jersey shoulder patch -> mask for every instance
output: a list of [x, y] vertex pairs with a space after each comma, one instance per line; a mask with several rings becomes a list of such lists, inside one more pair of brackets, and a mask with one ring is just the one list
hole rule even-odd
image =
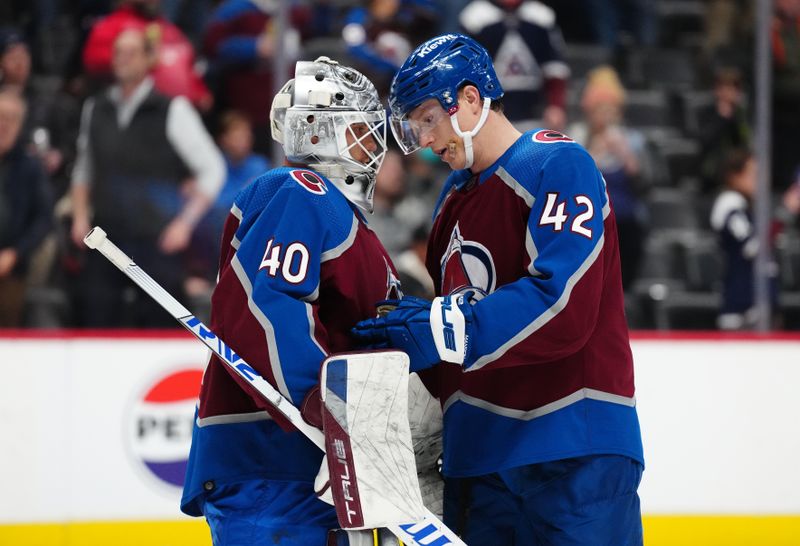
[[[545, 170], [552, 173], [554, 166], [557, 172], [562, 167], [565, 171], [568, 164], [574, 162], [578, 165], [595, 165], [584, 148], [568, 136], [558, 131], [547, 129], [535, 129], [524, 134], [515, 144], [513, 150], [499, 166], [518, 184], [532, 195], [536, 195]], [[589, 157], [588, 163], [585, 157]]]
[[325, 195], [328, 191], [328, 186], [325, 180], [317, 173], [313, 171], [305, 169], [293, 169], [289, 171], [289, 178], [299, 184], [304, 189], [315, 195]]
[[307, 215], [315, 215], [327, 234], [327, 243], [336, 246], [351, 236], [354, 224], [355, 212], [347, 199], [331, 181], [316, 171], [302, 168], [292, 168], [286, 173], [284, 188], [299, 194], [290, 201], [295, 209], [292, 213], [294, 217], [301, 218]]
[[542, 129], [533, 131], [532, 138], [533, 141], [547, 144], [561, 142], [574, 142], [573, 139], [558, 131], [547, 129]]

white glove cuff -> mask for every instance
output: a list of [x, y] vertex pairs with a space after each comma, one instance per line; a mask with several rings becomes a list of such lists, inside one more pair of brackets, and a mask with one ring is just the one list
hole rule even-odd
[[450, 295], [442, 297], [437, 297], [432, 302], [430, 314], [430, 321], [432, 336], [441, 360], [444, 361], [463, 365], [466, 355], [466, 331], [464, 315]]

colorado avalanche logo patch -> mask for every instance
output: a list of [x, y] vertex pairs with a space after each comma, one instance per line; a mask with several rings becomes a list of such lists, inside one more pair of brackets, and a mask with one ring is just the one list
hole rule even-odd
[[478, 242], [465, 240], [460, 232], [459, 226], [457, 223], [453, 230], [448, 247], [441, 260], [442, 293], [454, 295], [470, 290], [475, 291], [473, 299], [478, 300], [493, 292], [496, 286], [496, 272], [494, 263], [490, 253], [487, 248]]
[[290, 173], [291, 177], [305, 189], [310, 192], [319, 195], [324, 195], [327, 191], [327, 187], [323, 179], [317, 174], [311, 171], [303, 170], [292, 170]]
[[575, 141], [564, 134], [554, 130], [540, 130], [535, 133], [532, 138], [535, 141], [543, 143], [564, 142], [573, 142]]

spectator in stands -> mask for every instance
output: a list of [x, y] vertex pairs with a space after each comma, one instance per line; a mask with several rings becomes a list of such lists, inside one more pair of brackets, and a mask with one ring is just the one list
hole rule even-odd
[[644, 239], [647, 231], [647, 211], [642, 197], [648, 188], [652, 179], [652, 165], [648, 155], [644, 136], [639, 132], [624, 125], [623, 113], [626, 93], [616, 71], [611, 66], [601, 66], [590, 71], [581, 99], [581, 105], [586, 121], [575, 124], [570, 131], [570, 136], [585, 146], [594, 159], [606, 182], [610, 199], [614, 207], [618, 231], [623, 287], [628, 290], [635, 279], [642, 255]]
[[[193, 229], [216, 198], [224, 179], [224, 161], [196, 112], [184, 97], [168, 98], [154, 89], [154, 80], [147, 74], [155, 61], [155, 47], [142, 30], [130, 29], [122, 32], [114, 43], [113, 68], [117, 84], [85, 102], [78, 145], [79, 153], [73, 174], [71, 193], [73, 212], [72, 239], [78, 246], [90, 228], [90, 210], [95, 224], [102, 226], [122, 249], [136, 257], [138, 263], [169, 291], [180, 297], [184, 275], [182, 251], [188, 246]], [[126, 280], [97, 253], [89, 253], [83, 273], [84, 289], [78, 293], [78, 309], [84, 313], [79, 323], [92, 327], [122, 326], [122, 298]], [[173, 324], [171, 318], [146, 298], [141, 298], [124, 324], [131, 326], [164, 326]]]
[[0, 28], [0, 85], [21, 94], [27, 102], [27, 114], [20, 137], [21, 141], [37, 155], [43, 164], [56, 190], [56, 197], [64, 193], [66, 175], [64, 167], [74, 159], [75, 142], [80, 109], [80, 105], [75, 98], [45, 82], [43, 78], [32, 77], [31, 68], [31, 54], [27, 43], [18, 29], [11, 27]]
[[[21, 140], [26, 144], [30, 142], [34, 127], [43, 125], [43, 110], [49, 99], [36, 92], [31, 84], [31, 71], [32, 63], [30, 51], [21, 31], [13, 27], [5, 27], [0, 30], [0, 83], [6, 90], [14, 90], [26, 99], [27, 106], [25, 120], [20, 136]], [[47, 165], [47, 158], [41, 158]]]
[[203, 50], [210, 63], [209, 78], [215, 90], [220, 110], [235, 109], [247, 115], [253, 124], [255, 137], [255, 150], [268, 156], [272, 147], [269, 126], [269, 115], [273, 90], [273, 57], [279, 48], [291, 64], [299, 56], [301, 40], [304, 36], [304, 30], [310, 19], [310, 12], [305, 7], [297, 6], [290, 10], [290, 28], [284, 29], [285, 41], [283, 45], [277, 43], [277, 29], [274, 19], [274, 12], [279, 8], [278, 3], [270, 4], [268, 9], [249, 0], [223, 0], [213, 12], [205, 33]]
[[419, 43], [432, 36], [435, 31], [437, 13], [431, 0], [371, 0], [364, 6], [354, 7], [346, 13], [342, 33], [342, 37], [347, 46], [347, 50], [357, 68], [373, 81], [381, 96], [386, 96], [392, 78], [413, 48]]
[[52, 228], [53, 208], [49, 184], [46, 174], [37, 158], [28, 153], [19, 137], [26, 111], [25, 99], [16, 91], [8, 88], [0, 88], [0, 327], [17, 327], [21, 325], [26, 291], [25, 281], [29, 260]]
[[153, 80], [158, 91], [169, 97], [186, 96], [200, 111], [208, 111], [212, 105], [213, 98], [195, 67], [195, 53], [192, 45], [180, 29], [160, 15], [160, 0], [123, 0], [117, 9], [96, 23], [89, 36], [83, 50], [84, 68], [90, 76], [102, 79], [109, 79], [112, 75], [113, 46], [120, 33], [127, 29], [137, 29], [147, 34], [148, 38], [153, 44], [157, 60], [153, 68]]
[[224, 222], [238, 193], [256, 177], [270, 169], [270, 162], [263, 156], [253, 152], [253, 127], [247, 116], [237, 111], [227, 111], [220, 117], [217, 141], [226, 162], [226, 176], [225, 183], [216, 200], [194, 231], [188, 254], [188, 264], [189, 276], [185, 284], [186, 292], [190, 299], [209, 297], [215, 282], [218, 264], [219, 248]]
[[[740, 149], [730, 151], [722, 168], [723, 189], [714, 203], [711, 214], [711, 226], [719, 234], [719, 242], [725, 261], [725, 270], [723, 281], [722, 303], [718, 320], [718, 327], [723, 330], [741, 330], [752, 329], [759, 321], [759, 310], [755, 307], [754, 288], [754, 262], [759, 250], [759, 243], [753, 220], [752, 202], [757, 186], [757, 162], [751, 151]], [[782, 203], [771, 230], [772, 240], [787, 221], [791, 221], [800, 211], [800, 184], [795, 184], [783, 194]], [[771, 305], [774, 311], [772, 319], [779, 324], [779, 316], [777, 312], [778, 294], [778, 274], [777, 263], [771, 262], [768, 269]]]
[[564, 60], [564, 43], [552, 9], [537, 1], [527, 0], [474, 0], [467, 5], [458, 18], [465, 32], [473, 37], [485, 47], [491, 56], [500, 82], [505, 92], [503, 99], [504, 111], [507, 118], [522, 131], [540, 126], [563, 131], [566, 123], [566, 87], [570, 72]]
[[716, 70], [714, 81], [714, 103], [698, 114], [699, 138], [701, 146], [700, 165], [704, 192], [717, 192], [720, 182], [718, 176], [727, 157], [733, 149], [750, 147], [752, 131], [745, 108], [741, 72], [735, 67], [726, 67]]
[[773, 133], [772, 137], [773, 155], [773, 184], [778, 189], [785, 189], [791, 184], [800, 166], [800, 157], [798, 153], [797, 138], [800, 125], [800, 0], [775, 0], [775, 15], [772, 27], [773, 78]]
[[24, 92], [31, 72], [31, 56], [28, 46], [22, 33], [19, 29], [12, 27], [2, 27], [0, 31], [0, 84], [7, 88], [17, 88], [19, 92]]

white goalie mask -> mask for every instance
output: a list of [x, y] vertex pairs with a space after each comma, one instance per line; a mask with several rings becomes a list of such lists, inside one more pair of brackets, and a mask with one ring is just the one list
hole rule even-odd
[[296, 64], [295, 78], [287, 82], [273, 100], [270, 115], [272, 138], [281, 144], [289, 161], [307, 165], [329, 178], [351, 202], [368, 212], [372, 212], [376, 175], [386, 154], [386, 114], [374, 85], [362, 73], [324, 57], [320, 57], [313, 62], [301, 61]]

